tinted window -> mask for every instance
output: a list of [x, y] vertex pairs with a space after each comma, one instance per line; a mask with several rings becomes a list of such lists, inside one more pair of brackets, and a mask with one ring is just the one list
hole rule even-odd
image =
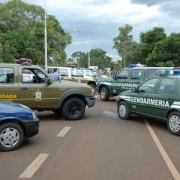
[[123, 70], [119, 72], [118, 73], [116, 77], [120, 79], [127, 79], [128, 77], [128, 70]]
[[157, 69], [149, 69], [148, 71], [147, 69], [147, 74], [146, 79], [153, 77], [155, 77], [157, 74]]
[[173, 79], [165, 78], [166, 79], [162, 79], [157, 88], [156, 92], [154, 93], [161, 94], [174, 94], [175, 92], [175, 88], [176, 90], [175, 85], [175, 81]]
[[153, 88], [154, 88], [155, 85], [158, 80], [158, 78], [155, 78], [148, 80], [144, 82], [144, 83], [139, 86], [138, 91], [144, 92], [147, 93], [151, 93]]
[[141, 77], [141, 71], [143, 70], [134, 69], [136, 70], [133, 70], [131, 75], [131, 79], [140, 79]]

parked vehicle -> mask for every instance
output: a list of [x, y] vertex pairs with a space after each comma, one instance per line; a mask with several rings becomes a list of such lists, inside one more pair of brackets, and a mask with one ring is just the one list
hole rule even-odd
[[67, 67], [48, 67], [46, 71], [47, 71], [49, 75], [54, 70], [52, 69], [57, 68], [59, 73], [63, 78], [63, 80], [66, 80], [76, 82], [83, 83], [89, 85], [91, 87], [93, 94], [95, 93], [96, 89], [96, 84], [98, 80], [98, 78], [90, 76], [88, 76], [84, 75], [82, 71], [75, 68]]
[[137, 87], [140, 83], [149, 78], [157, 75], [157, 70], [164, 69], [173, 69], [173, 67], [136, 67], [132, 68], [126, 68], [122, 69], [116, 73], [113, 77], [109, 78], [100, 79], [97, 84], [97, 90], [100, 95], [100, 99], [103, 101], [108, 101], [111, 96], [111, 98], [118, 95], [119, 93], [132, 88], [133, 87]]
[[38, 134], [39, 130], [39, 120], [34, 112], [29, 108], [28, 107], [21, 104], [15, 103], [10, 103], [2, 101], [0, 101], [0, 150], [3, 151], [9, 151], [18, 149], [21, 145], [24, 139], [24, 138], [28, 138]]
[[180, 70], [174, 70], [174, 74], [170, 75], [171, 70], [167, 70], [165, 71], [161, 70], [160, 77], [151, 78], [145, 81], [138, 86], [126, 91], [119, 93], [119, 94], [116, 100], [117, 107], [117, 111], [120, 119], [126, 120], [130, 118], [132, 114], [135, 114], [150, 118], [156, 119], [166, 123], [169, 130], [172, 134], [176, 135], [180, 135], [180, 78]]
[[[0, 89], [0, 100], [19, 103], [23, 104], [31, 108], [31, 109], [39, 111], [50, 110], [56, 113], [62, 113], [66, 119], [74, 120], [81, 119], [85, 112], [85, 107], [93, 107], [95, 103], [95, 98], [92, 90], [87, 84], [75, 82], [65, 81], [59, 81], [55, 82], [41, 67], [33, 65], [27, 64], [29, 65], [23, 64], [8, 64], [2, 63], [0, 66], [0, 77], [6, 76], [5, 80], [0, 81], [1, 84]], [[29, 72], [30, 75], [29, 80], [23, 78], [25, 73]]]

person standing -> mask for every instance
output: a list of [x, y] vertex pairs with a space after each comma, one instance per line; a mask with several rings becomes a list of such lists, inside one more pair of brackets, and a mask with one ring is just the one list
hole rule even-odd
[[60, 74], [58, 73], [58, 69], [56, 68], [54, 68], [52, 73], [49, 75], [56, 81], [63, 79], [62, 78]]

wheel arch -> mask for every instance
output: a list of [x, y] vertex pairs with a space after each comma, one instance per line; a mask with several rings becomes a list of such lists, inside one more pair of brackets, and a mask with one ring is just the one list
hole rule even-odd
[[109, 93], [110, 93], [108, 86], [104, 84], [101, 84], [98, 89], [98, 93], [100, 93], [100, 90], [104, 87], [108, 89]]
[[180, 111], [179, 111], [176, 109], [171, 109], [166, 115], [166, 121], [170, 113], [175, 112], [179, 112], [180, 113]]
[[95, 81], [88, 81], [87, 85], [93, 84], [96, 88], [96, 84]]
[[25, 137], [26, 135], [24, 124], [19, 120], [14, 118], [12, 119], [5, 119], [0, 122], [0, 126], [1, 125], [8, 123], [14, 123], [18, 125], [22, 128], [24, 135]]
[[85, 97], [87, 97], [86, 93], [84, 91], [77, 89], [72, 89], [70, 90], [69, 90], [63, 93], [59, 99], [57, 105], [56, 109], [57, 107], [57, 109], [62, 107], [64, 102], [68, 99], [74, 97], [79, 98], [83, 101], [86, 106], [87, 104], [87, 100], [86, 102]]

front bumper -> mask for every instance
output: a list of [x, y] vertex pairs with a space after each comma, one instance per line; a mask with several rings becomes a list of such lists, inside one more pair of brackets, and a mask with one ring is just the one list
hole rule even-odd
[[87, 97], [85, 98], [87, 103], [88, 107], [93, 107], [94, 106], [96, 101], [95, 97]]
[[39, 120], [37, 117], [36, 119], [24, 120], [20, 121], [23, 123], [25, 132], [25, 137], [28, 138], [33, 136], [39, 133]]

